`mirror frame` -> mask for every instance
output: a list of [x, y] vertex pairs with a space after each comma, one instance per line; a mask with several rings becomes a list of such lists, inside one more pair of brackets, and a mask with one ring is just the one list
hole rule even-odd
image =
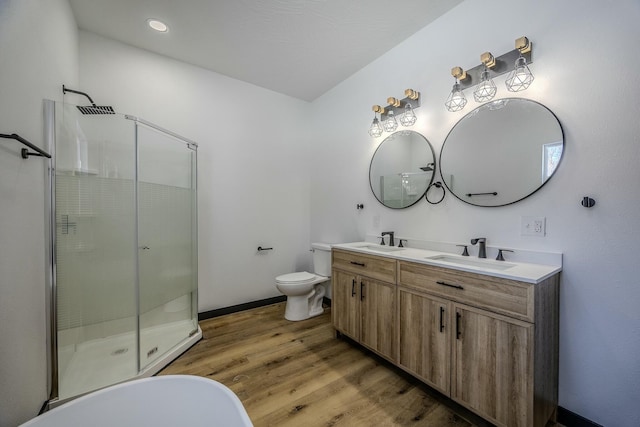
[[[442, 145], [438, 159], [438, 166], [442, 182], [450, 193], [459, 200], [472, 206], [485, 207], [489, 208], [507, 206], [521, 201], [533, 195], [547, 184], [556, 173], [561, 164], [564, 157], [566, 145], [564, 131], [561, 122], [553, 111], [540, 102], [525, 98], [501, 98], [499, 99], [490, 101], [480, 105], [468, 113], [459, 120], [455, 124], [448, 133]], [[499, 101], [510, 101], [513, 100], [522, 100], [536, 104], [547, 110], [551, 115], [557, 121], [562, 139], [563, 150], [557, 165], [552, 174], [542, 183], [535, 189], [529, 193], [518, 199], [507, 203], [496, 205], [486, 205], [473, 203], [460, 197], [449, 188], [443, 174], [442, 165], [442, 155], [448, 139], [451, 134], [458, 124], [468, 117], [475, 115], [482, 108], [487, 108], [489, 103]]]
[[[436, 170], [438, 166], [436, 163], [436, 156], [433, 147], [428, 139], [422, 134], [413, 130], [406, 129], [397, 131], [389, 135], [378, 145], [371, 158], [369, 169], [369, 178], [368, 178], [371, 191], [378, 202], [389, 209], [396, 209], [396, 210], [408, 208], [418, 203], [423, 198], [433, 182], [436, 174]], [[434, 169], [430, 179], [424, 191], [414, 202], [407, 206], [399, 207], [388, 206], [379, 199], [378, 196], [374, 190], [371, 180], [371, 170], [376, 154], [387, 140], [397, 134], [401, 134], [406, 132], [411, 132], [416, 134], [423, 138], [430, 150], [434, 165]]]

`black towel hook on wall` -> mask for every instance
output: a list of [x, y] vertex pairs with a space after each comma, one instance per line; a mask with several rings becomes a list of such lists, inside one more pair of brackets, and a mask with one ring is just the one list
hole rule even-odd
[[581, 205], [586, 208], [590, 208], [592, 207], [596, 204], [595, 200], [587, 196], [584, 196], [581, 202]]
[[29, 152], [28, 149], [24, 148], [21, 151], [21, 156], [23, 159], [27, 159], [31, 156], [37, 156], [42, 157], [51, 158], [51, 155], [45, 151], [39, 148], [30, 142], [25, 139], [21, 137], [17, 134], [13, 133], [14, 134], [0, 134], [0, 138], [13, 139], [32, 149], [37, 152]]

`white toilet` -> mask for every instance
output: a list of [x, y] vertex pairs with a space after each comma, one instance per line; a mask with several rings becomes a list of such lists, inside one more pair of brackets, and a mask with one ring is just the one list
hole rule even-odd
[[323, 284], [330, 280], [331, 268], [331, 245], [322, 243], [312, 243], [314, 273], [304, 272], [299, 272], [286, 274], [276, 277], [276, 286], [278, 290], [287, 296], [285, 315], [286, 320], [297, 321], [304, 320], [319, 315], [323, 313], [322, 301], [326, 291]]

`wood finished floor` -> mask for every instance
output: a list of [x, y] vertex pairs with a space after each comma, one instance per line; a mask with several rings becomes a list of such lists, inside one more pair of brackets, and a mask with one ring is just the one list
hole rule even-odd
[[491, 425], [463, 408], [447, 401], [440, 395], [417, 380], [359, 346], [342, 339], [335, 339], [328, 308], [323, 315], [302, 322], [290, 322], [284, 319], [284, 302], [264, 307], [202, 321], [203, 339], [162, 371], [159, 375], [186, 374], [207, 377], [223, 383], [237, 394], [255, 426], [415, 426], [460, 427], [475, 426], [482, 427]]

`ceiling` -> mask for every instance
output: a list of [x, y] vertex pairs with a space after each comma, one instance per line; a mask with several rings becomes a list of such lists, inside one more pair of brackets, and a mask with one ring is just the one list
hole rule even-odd
[[[243, 81], [306, 101], [312, 101], [410, 36], [458, 4], [463, 0], [179, 0], [69, 0], [79, 28], [134, 46], [171, 57]], [[150, 17], [167, 23], [170, 30], [166, 33], [156, 33], [145, 24]]]

